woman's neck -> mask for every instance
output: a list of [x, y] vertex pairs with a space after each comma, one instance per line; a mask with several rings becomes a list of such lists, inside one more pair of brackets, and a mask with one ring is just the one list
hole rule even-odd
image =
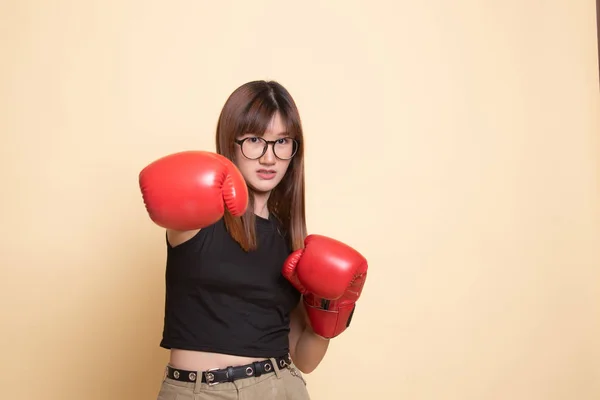
[[254, 214], [255, 214], [266, 219], [269, 217], [268, 203], [269, 195], [271, 193], [255, 193], [253, 198], [254, 202]]

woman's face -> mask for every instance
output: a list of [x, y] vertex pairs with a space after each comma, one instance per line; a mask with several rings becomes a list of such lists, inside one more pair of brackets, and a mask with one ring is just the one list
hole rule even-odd
[[[236, 164], [244, 177], [248, 185], [254, 190], [260, 193], [266, 193], [272, 190], [280, 183], [288, 169], [291, 160], [281, 160], [275, 156], [274, 151], [273, 144], [269, 144], [265, 153], [260, 158], [253, 160], [246, 157], [242, 152], [242, 146], [236, 144]], [[262, 138], [267, 141], [279, 141], [275, 148], [279, 155], [283, 155], [287, 146], [292, 146], [291, 142], [286, 142], [285, 139], [288, 135], [279, 113], [276, 113], [270, 123]], [[236, 139], [240, 139], [250, 138], [244, 145], [244, 152], [250, 156], [253, 149], [260, 152], [262, 143], [255, 134], [246, 134]]]

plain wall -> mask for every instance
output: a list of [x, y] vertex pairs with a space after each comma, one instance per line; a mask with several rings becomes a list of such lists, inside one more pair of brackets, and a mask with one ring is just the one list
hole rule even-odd
[[324, 362], [307, 379], [312, 399], [511, 400], [597, 400], [600, 396], [600, 230], [598, 50], [594, 1], [564, 0], [452, 1], [176, 1], [70, 1], [14, 0], [1, 3], [0, 121], [1, 143], [0, 398], [59, 400], [144, 400], [156, 398], [168, 353], [158, 347], [162, 329], [165, 255], [164, 232], [147, 218], [137, 183], [138, 172], [157, 157], [187, 149], [213, 150], [216, 119], [228, 95], [240, 84], [253, 79], [277, 79], [289, 89], [299, 104], [306, 134], [308, 231], [336, 237], [363, 252], [370, 262], [369, 277], [350, 329], [333, 341]]

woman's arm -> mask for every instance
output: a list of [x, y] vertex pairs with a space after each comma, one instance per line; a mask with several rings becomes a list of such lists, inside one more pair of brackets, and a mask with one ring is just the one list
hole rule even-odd
[[291, 315], [289, 339], [290, 343], [290, 354], [293, 361], [297, 368], [302, 372], [307, 374], [313, 372], [323, 359], [327, 351], [330, 340], [317, 335], [312, 329], [304, 308], [303, 301], [300, 301], [298, 305]]
[[180, 231], [168, 229], [166, 231], [168, 241], [171, 247], [175, 247], [180, 245], [194, 237], [200, 230], [200, 229], [184, 231]]

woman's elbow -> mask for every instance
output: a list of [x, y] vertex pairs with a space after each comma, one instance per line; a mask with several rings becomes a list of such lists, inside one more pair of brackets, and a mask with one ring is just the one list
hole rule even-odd
[[294, 364], [297, 369], [304, 374], [309, 374], [313, 372], [319, 365], [321, 360], [303, 360], [302, 359], [295, 361]]
[[317, 365], [312, 366], [310, 365], [305, 365], [299, 364], [301, 365], [296, 364], [296, 368], [301, 372], [304, 374], [309, 374], [311, 373], [316, 369]]

